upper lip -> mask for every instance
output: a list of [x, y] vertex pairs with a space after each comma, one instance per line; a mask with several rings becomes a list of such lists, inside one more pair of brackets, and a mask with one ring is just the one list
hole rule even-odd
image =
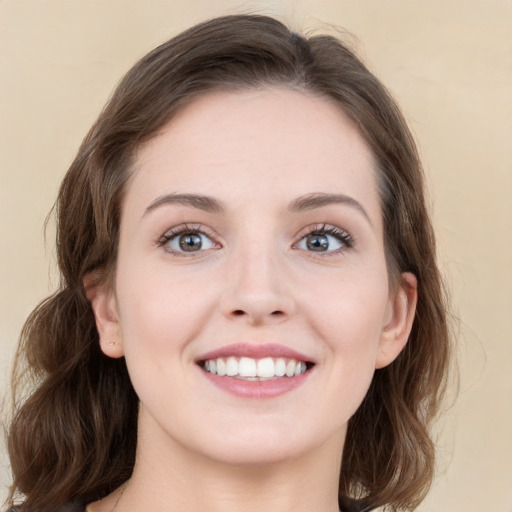
[[294, 359], [300, 361], [313, 363], [314, 361], [307, 356], [289, 347], [279, 344], [271, 343], [267, 344], [238, 343], [224, 346], [206, 353], [197, 358], [195, 362], [210, 360], [225, 357], [249, 357], [255, 359], [259, 359], [267, 357]]

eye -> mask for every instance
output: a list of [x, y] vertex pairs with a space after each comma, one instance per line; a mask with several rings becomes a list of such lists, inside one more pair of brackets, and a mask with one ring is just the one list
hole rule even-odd
[[211, 239], [207, 234], [196, 228], [185, 227], [181, 227], [166, 233], [159, 242], [167, 251], [176, 254], [191, 253], [203, 251], [210, 249], [217, 248], [218, 244]]
[[323, 226], [319, 228], [314, 228], [300, 239], [296, 246], [299, 249], [312, 252], [327, 253], [334, 253], [343, 251], [345, 249], [349, 248], [353, 245], [351, 236], [345, 231], [335, 227]]

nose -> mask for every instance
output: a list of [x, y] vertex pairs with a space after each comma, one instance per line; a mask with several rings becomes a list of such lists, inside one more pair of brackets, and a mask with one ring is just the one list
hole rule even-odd
[[247, 322], [251, 326], [279, 323], [287, 320], [295, 310], [295, 303], [285, 266], [280, 256], [274, 251], [265, 249], [261, 247], [257, 249], [253, 248], [233, 255], [229, 267], [225, 292], [222, 299], [222, 308], [224, 315], [234, 320]]

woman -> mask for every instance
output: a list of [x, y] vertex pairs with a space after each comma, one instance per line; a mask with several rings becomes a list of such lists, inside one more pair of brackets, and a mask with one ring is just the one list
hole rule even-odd
[[18, 355], [16, 389], [21, 390], [22, 376], [35, 379], [32, 393], [18, 402], [8, 438], [14, 481], [11, 493], [24, 496], [19, 510], [104, 512], [146, 510], [278, 510], [367, 511], [386, 504], [393, 510], [413, 510], [426, 494], [433, 476], [434, 448], [427, 431], [444, 391], [449, 351], [446, 309], [435, 257], [435, 242], [424, 199], [421, 168], [412, 138], [397, 107], [382, 85], [343, 43], [329, 36], [301, 37], [270, 17], [233, 16], [215, 19], [191, 28], [145, 56], [125, 77], [83, 143], [62, 184], [56, 206], [61, 289], [34, 310], [24, 328]]

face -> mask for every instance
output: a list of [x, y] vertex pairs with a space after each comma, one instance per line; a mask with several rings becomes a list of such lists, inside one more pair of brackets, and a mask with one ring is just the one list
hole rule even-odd
[[414, 277], [403, 275], [409, 285], [392, 294], [388, 282], [380, 205], [372, 156], [350, 119], [330, 100], [301, 92], [274, 88], [238, 93], [210, 92], [182, 110], [157, 136], [138, 151], [133, 177], [123, 203], [118, 260], [114, 288], [96, 291], [92, 301], [101, 338], [117, 342], [102, 347], [109, 357], [125, 356], [133, 384], [141, 402], [140, 429], [147, 445], [155, 444], [227, 463], [273, 462], [343, 444], [347, 422], [362, 401], [376, 369], [392, 362], [407, 340], [414, 309]]

